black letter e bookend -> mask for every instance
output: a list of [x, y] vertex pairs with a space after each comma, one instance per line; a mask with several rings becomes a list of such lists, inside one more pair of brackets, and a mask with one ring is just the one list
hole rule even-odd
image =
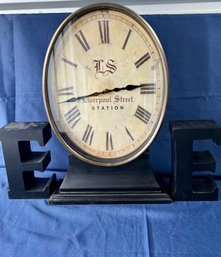
[[218, 188], [212, 176], [207, 174], [204, 176], [193, 176], [193, 172], [215, 172], [216, 167], [216, 163], [212, 155], [209, 150], [201, 151], [193, 151], [193, 140], [204, 140], [211, 139], [215, 144], [220, 145], [221, 143], [221, 127], [217, 123], [212, 120], [192, 120], [188, 121], [170, 121], [170, 128], [172, 139], [172, 199], [180, 201], [205, 201], [218, 200]]
[[15, 123], [10, 123], [0, 129], [0, 138], [2, 145], [9, 186], [9, 198], [14, 199], [48, 199], [55, 189], [56, 183], [56, 177], [54, 173], [50, 178], [36, 178], [34, 175], [34, 171], [39, 171], [43, 172], [47, 167], [51, 160], [50, 151], [44, 152], [35, 152], [31, 151], [30, 142], [32, 140], [37, 141], [42, 147], [51, 139], [51, 129], [49, 123], [45, 122], [13, 122]]

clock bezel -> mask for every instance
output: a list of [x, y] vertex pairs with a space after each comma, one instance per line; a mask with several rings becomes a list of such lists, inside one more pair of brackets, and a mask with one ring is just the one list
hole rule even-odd
[[[121, 5], [117, 4], [109, 3], [97, 3], [81, 8], [68, 16], [60, 25], [54, 34], [49, 45], [45, 58], [43, 69], [42, 85], [43, 87], [43, 96], [44, 104], [48, 119], [56, 136], [69, 152], [85, 162], [95, 165], [102, 166], [118, 166], [129, 162], [135, 159], [140, 155], [148, 148], [155, 138], [160, 129], [162, 125], [166, 110], [168, 100], [169, 80], [169, 75], [167, 62], [165, 54], [162, 46], [156, 34], [148, 23], [140, 16], [136, 13], [130, 9]], [[68, 23], [77, 21], [81, 17], [91, 12], [99, 10], [112, 10], [120, 12], [130, 17], [138, 23], [147, 32], [154, 44], [157, 50], [162, 61], [162, 66], [164, 81], [164, 95], [163, 102], [160, 115], [154, 131], [151, 136], [149, 140], [145, 140], [139, 147], [129, 154], [121, 157], [113, 158], [101, 158], [93, 156], [89, 154], [81, 149], [73, 142], [68, 138], [70, 142], [67, 142], [64, 137], [58, 129], [56, 124], [54, 120], [49, 101], [47, 80], [48, 78], [48, 69], [51, 56], [55, 45], [60, 35], [65, 28]]]

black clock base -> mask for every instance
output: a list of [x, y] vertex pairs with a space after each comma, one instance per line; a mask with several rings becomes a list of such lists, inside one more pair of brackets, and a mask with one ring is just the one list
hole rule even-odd
[[154, 176], [149, 163], [149, 155], [145, 153], [133, 162], [122, 166], [114, 167], [99, 167], [84, 163], [73, 156], [69, 156], [69, 166], [68, 171], [58, 191], [51, 196], [49, 200], [49, 204], [100, 204], [123, 203], [168, 203], [172, 201], [170, 197], [165, 190], [161, 188]]
[[49, 204], [129, 204], [136, 203], [134, 204], [155, 203], [168, 203], [173, 202], [166, 193], [159, 192], [139, 191], [129, 191], [121, 192], [101, 191], [99, 192], [93, 191], [91, 192], [76, 192], [58, 193], [54, 193], [49, 200]]

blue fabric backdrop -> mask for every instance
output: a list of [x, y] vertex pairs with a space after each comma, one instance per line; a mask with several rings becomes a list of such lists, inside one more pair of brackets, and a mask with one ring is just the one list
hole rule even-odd
[[[167, 113], [161, 130], [151, 147], [151, 158], [155, 170], [162, 172], [169, 172], [171, 169], [170, 146], [170, 135], [168, 127], [169, 120], [182, 119], [213, 119], [221, 124], [220, 110], [221, 108], [221, 75], [220, 71], [221, 55], [219, 54], [221, 49], [221, 15], [209, 14], [211, 15], [162, 15], [144, 16], [156, 32], [164, 48], [168, 62], [170, 77], [170, 90]], [[43, 62], [48, 45], [53, 34], [58, 26], [67, 14], [41, 14], [37, 15], [0, 15], [0, 112], [1, 116], [0, 123], [0, 127], [11, 121], [46, 121], [47, 119], [43, 105], [41, 84]], [[67, 169], [66, 157], [67, 153], [54, 136], [47, 147], [52, 151], [52, 161], [49, 168], [54, 169]], [[207, 147], [214, 153], [218, 164], [217, 169], [219, 173], [221, 165], [221, 160], [218, 147], [210, 143]], [[0, 165], [5, 166], [1, 156]]]
[[[162, 205], [64, 206], [48, 206], [44, 200], [24, 201], [7, 200], [7, 183], [2, 154], [0, 155], [0, 190], [0, 257], [28, 256], [99, 257], [130, 257], [157, 256], [161, 257], [203, 256], [207, 257], [221, 256], [221, 202], [183, 203], [176, 203], [169, 205]], [[221, 14], [209, 14], [207, 15], [162, 15], [144, 16], [159, 36], [167, 57], [170, 74], [170, 92], [167, 113], [161, 130], [151, 147], [151, 161], [156, 171], [167, 172], [171, 171], [170, 156], [170, 136], [168, 126], [169, 120], [182, 119], [213, 119], [221, 124], [220, 112], [221, 108]], [[42, 69], [44, 58], [50, 39], [58, 26], [68, 14], [39, 14], [37, 15], [0, 15], [0, 127], [11, 121], [47, 121], [43, 104], [41, 84]], [[45, 148], [52, 151], [52, 161], [49, 167], [52, 170], [62, 170], [67, 168], [67, 152], [54, 136]], [[193, 146], [207, 148], [212, 151], [217, 161], [217, 173], [221, 172], [221, 162], [220, 147], [207, 142], [203, 143], [198, 142]], [[33, 148], [38, 148], [37, 144], [33, 142]]]

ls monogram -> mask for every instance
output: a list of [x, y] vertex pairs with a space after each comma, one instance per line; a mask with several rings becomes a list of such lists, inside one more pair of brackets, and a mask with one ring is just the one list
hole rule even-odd
[[116, 60], [110, 59], [105, 62], [107, 63], [103, 62], [105, 61], [101, 59], [99, 60], [93, 60], [95, 72], [95, 77], [97, 78], [101, 77], [99, 76], [105, 77], [110, 74], [113, 74], [117, 69], [116, 64]]

